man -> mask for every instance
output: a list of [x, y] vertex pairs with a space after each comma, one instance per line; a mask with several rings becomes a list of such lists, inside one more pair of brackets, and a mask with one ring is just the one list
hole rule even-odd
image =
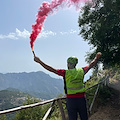
[[79, 113], [81, 120], [88, 120], [88, 117], [86, 104], [85, 93], [85, 89], [83, 81], [84, 80], [84, 76], [97, 62], [101, 55], [101, 52], [98, 52], [93, 60], [88, 66], [77, 69], [76, 68], [77, 62], [78, 64], [78, 59], [75, 57], [69, 57], [67, 60], [67, 64], [68, 70], [62, 69], [56, 69], [46, 64], [42, 61], [41, 62], [40, 58], [35, 56], [35, 53], [34, 56], [34, 61], [38, 63], [42, 66], [49, 71], [54, 73], [58, 75], [63, 77], [64, 79], [64, 88], [67, 99], [67, 108], [68, 112], [69, 120], [77, 120], [77, 114]]

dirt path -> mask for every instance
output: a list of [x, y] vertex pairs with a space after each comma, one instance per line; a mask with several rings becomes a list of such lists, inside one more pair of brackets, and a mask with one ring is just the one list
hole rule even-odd
[[92, 115], [89, 120], [120, 120], [120, 108], [118, 109], [115, 108], [110, 106], [103, 106], [99, 108], [97, 112]]
[[89, 120], [120, 120], [120, 92], [118, 91], [115, 92], [117, 93], [112, 95], [112, 96], [104, 106], [101, 106], [97, 108], [95, 108], [95, 110], [94, 114], [90, 116]]

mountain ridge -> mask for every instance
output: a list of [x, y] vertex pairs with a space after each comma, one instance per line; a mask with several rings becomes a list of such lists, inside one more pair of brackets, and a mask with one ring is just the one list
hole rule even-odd
[[0, 90], [3, 90], [9, 88], [14, 88], [27, 93], [35, 97], [37, 97], [43, 99], [50, 99], [57, 96], [57, 95], [63, 93], [61, 94], [65, 93], [63, 91], [63, 80], [61, 79], [53, 78], [49, 75], [41, 71], [36, 71], [38, 72], [34, 72], [26, 73], [28, 72], [14, 73], [4, 73], [6, 74], [0, 73]]

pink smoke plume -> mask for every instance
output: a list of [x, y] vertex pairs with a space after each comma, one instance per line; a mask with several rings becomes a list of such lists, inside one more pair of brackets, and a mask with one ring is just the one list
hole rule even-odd
[[54, 13], [55, 8], [57, 11], [59, 6], [60, 7], [62, 8], [64, 6], [71, 7], [69, 6], [74, 5], [78, 10], [80, 3], [85, 2], [83, 3], [89, 2], [93, 2], [90, 0], [52, 0], [51, 3], [47, 2], [43, 2], [39, 9], [38, 13], [36, 17], [37, 17], [36, 22], [36, 23], [32, 25], [32, 32], [30, 36], [30, 42], [32, 51], [33, 51], [34, 43], [36, 39], [39, 34], [40, 33], [41, 33], [43, 26], [43, 24], [45, 20], [50, 13]]

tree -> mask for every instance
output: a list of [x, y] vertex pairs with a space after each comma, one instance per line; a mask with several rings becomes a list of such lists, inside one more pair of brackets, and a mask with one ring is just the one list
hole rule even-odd
[[87, 40], [88, 42], [88, 44], [93, 46], [93, 48], [91, 49], [95, 50], [91, 53], [89, 51], [86, 61], [89, 62], [90, 62], [98, 51], [100, 51], [102, 52], [102, 56], [101, 60], [103, 63], [105, 68], [109, 66], [114, 66], [115, 64], [120, 65], [120, 0], [96, 0], [96, 5], [91, 7], [88, 5], [85, 6], [80, 16], [79, 17], [79, 21], [78, 21], [80, 29], [80, 33], [86, 42]]
[[7, 119], [6, 115], [1, 115], [0, 118], [0, 120], [7, 120]]
[[[46, 111], [48, 106], [46, 105], [47, 106], [42, 107], [44, 106], [37, 106], [33, 108], [29, 108], [24, 110], [20, 110], [22, 111], [16, 113], [14, 120], [42, 120], [43, 116], [44, 115]], [[23, 105], [27, 105], [35, 103], [40, 102], [40, 100], [33, 98], [28, 97], [25, 104]]]

